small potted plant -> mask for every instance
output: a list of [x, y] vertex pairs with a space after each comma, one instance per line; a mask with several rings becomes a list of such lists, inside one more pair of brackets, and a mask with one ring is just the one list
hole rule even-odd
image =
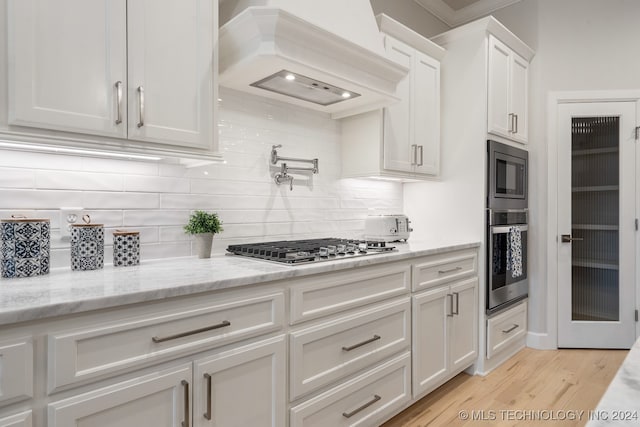
[[210, 258], [211, 254], [212, 243], [213, 235], [222, 231], [223, 231], [222, 224], [216, 213], [210, 213], [198, 210], [193, 213], [190, 217], [188, 224], [184, 226], [185, 232], [195, 236], [196, 247], [198, 258]]

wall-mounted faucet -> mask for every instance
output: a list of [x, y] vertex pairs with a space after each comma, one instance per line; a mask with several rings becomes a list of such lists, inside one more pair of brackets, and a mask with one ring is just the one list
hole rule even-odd
[[[318, 159], [304, 159], [283, 157], [278, 155], [277, 149], [282, 147], [282, 145], [273, 145], [270, 158], [272, 166], [281, 161], [281, 170], [274, 175], [274, 180], [278, 185], [289, 182], [291, 192], [293, 189], [293, 177], [288, 172], [301, 173], [310, 172], [315, 175], [319, 172]], [[309, 168], [295, 167], [291, 167], [287, 165], [286, 161], [293, 162], [298, 162], [311, 163], [313, 166]]]

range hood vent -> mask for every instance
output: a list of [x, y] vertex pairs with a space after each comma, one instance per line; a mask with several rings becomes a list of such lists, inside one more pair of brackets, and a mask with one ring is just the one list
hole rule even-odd
[[[219, 33], [219, 83], [223, 86], [328, 113], [334, 118], [341, 118], [385, 107], [399, 100], [394, 94], [398, 83], [407, 75], [408, 69], [385, 56], [382, 36], [368, 0], [266, 0], [267, 5], [244, 7], [221, 27]], [[240, 1], [241, 6], [247, 6], [247, 1]], [[233, 0], [224, 0], [227, 5]]]
[[263, 89], [313, 103], [322, 106], [328, 106], [339, 102], [343, 102], [360, 96], [360, 94], [344, 89], [298, 74], [285, 70], [283, 70], [266, 78], [251, 84], [251, 86]]

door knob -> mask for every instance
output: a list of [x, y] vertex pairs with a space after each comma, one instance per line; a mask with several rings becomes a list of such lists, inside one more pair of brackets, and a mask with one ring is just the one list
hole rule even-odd
[[585, 240], [582, 238], [574, 238], [569, 234], [564, 234], [562, 235], [561, 236], [561, 241], [564, 243], [569, 243], [573, 241], [581, 241]]

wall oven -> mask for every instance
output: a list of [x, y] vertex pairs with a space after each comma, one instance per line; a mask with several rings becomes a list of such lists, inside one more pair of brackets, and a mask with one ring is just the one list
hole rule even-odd
[[528, 184], [527, 180], [528, 174], [528, 152], [524, 150], [494, 141], [489, 140], [487, 145], [488, 149], [488, 180], [487, 207], [493, 209], [527, 209], [528, 205]]
[[498, 210], [488, 209], [488, 233], [487, 240], [488, 248], [487, 313], [492, 314], [528, 296], [528, 256], [527, 252], [528, 230], [528, 210]]

